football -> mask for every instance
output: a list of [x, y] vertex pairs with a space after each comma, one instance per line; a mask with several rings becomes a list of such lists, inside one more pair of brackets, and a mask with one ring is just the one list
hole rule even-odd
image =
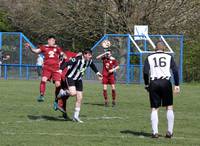
[[109, 48], [111, 46], [111, 42], [108, 40], [104, 40], [102, 43], [102, 47], [105, 48]]

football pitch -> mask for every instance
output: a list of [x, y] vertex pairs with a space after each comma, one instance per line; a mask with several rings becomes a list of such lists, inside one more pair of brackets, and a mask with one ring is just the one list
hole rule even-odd
[[[148, 93], [144, 90], [143, 85], [139, 85], [133, 84], [129, 85], [123, 84], [117, 84], [117, 103], [116, 107], [103, 107], [102, 87], [100, 83], [94, 82], [84, 82], [84, 97], [80, 114], [80, 117], [85, 123], [77, 123], [70, 121], [64, 121], [61, 116], [61, 112], [53, 110], [53, 104], [54, 84], [48, 84], [47, 87], [45, 102], [39, 104], [36, 100], [39, 90], [39, 80], [35, 81], [15, 80], [0, 80], [0, 146], [173, 146], [200, 146], [200, 84], [181, 84], [181, 93], [174, 97], [175, 118], [174, 137], [171, 139], [164, 138], [166, 131], [166, 114], [164, 108], [160, 109], [159, 114], [159, 132], [162, 136], [158, 139], [151, 139], [150, 113]], [[72, 117], [75, 101], [73, 97], [68, 100], [68, 113], [70, 117]]]

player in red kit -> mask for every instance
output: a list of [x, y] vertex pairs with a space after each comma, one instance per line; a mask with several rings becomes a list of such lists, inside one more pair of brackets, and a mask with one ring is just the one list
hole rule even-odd
[[[67, 114], [66, 109], [67, 100], [69, 96], [63, 96], [62, 98], [58, 98], [54, 103], [54, 108], [55, 110], [59, 109], [62, 113], [63, 111], [63, 117], [67, 120], [69, 119]], [[68, 62], [73, 58], [78, 56], [82, 54], [83, 53], [78, 53], [72, 52], [68, 50], [64, 52], [63, 59], [64, 62]], [[68, 87], [65, 80], [66, 80], [65, 77], [65, 76], [67, 72], [67, 68], [66, 68], [62, 71], [61, 80], [61, 90], [65, 90], [69, 88]]]
[[101, 58], [103, 62], [103, 70], [102, 72], [103, 78], [102, 82], [103, 86], [103, 93], [105, 106], [108, 106], [108, 100], [107, 89], [107, 85], [110, 84], [112, 89], [112, 106], [115, 106], [116, 104], [116, 97], [115, 80], [114, 73], [118, 68], [119, 70], [119, 66], [118, 63], [114, 57], [113, 57], [110, 49], [106, 49], [108, 50], [104, 53], [97, 56], [96, 58], [99, 59]]
[[27, 43], [26, 46], [28, 48], [32, 51], [31, 52], [38, 54], [41, 53], [44, 55], [44, 63], [42, 69], [42, 76], [40, 86], [40, 95], [37, 99], [38, 102], [42, 102], [44, 101], [44, 97], [46, 88], [46, 84], [47, 80], [51, 80], [55, 81], [56, 90], [55, 91], [56, 97], [59, 92], [60, 88], [61, 74], [59, 71], [59, 56], [62, 55], [63, 55], [62, 49], [58, 46], [56, 44], [56, 40], [54, 36], [49, 36], [47, 40], [48, 44], [46, 45], [41, 45], [39, 48], [35, 49], [30, 46], [31, 45]]

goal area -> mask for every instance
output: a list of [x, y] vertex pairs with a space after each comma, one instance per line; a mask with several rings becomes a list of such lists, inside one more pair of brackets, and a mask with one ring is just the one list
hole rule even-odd
[[[183, 56], [183, 35], [141, 35], [121, 34], [105, 34], [101, 39], [97, 41], [91, 49], [92, 49], [94, 57], [94, 60], [95, 64], [97, 65], [99, 70], [102, 70], [102, 61], [100, 60], [96, 60], [95, 57], [104, 52], [104, 50], [102, 46], [101, 45], [102, 41], [107, 40], [111, 41], [112, 46], [108, 49], [111, 49], [113, 55], [117, 60], [119, 62], [120, 68], [115, 74], [117, 82], [122, 83], [142, 83], [143, 81], [143, 64], [145, 59], [148, 54], [153, 53], [155, 52], [155, 48], [156, 42], [161, 41], [162, 41], [165, 46], [165, 52], [172, 54], [174, 57], [179, 69], [180, 80], [182, 83], [182, 78]], [[95, 79], [95, 74], [88, 70], [86, 76], [87, 79]]]

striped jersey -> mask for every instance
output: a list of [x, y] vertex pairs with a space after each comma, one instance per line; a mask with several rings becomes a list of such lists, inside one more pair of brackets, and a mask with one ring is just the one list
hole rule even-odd
[[175, 85], [179, 85], [179, 82], [178, 69], [173, 57], [174, 56], [168, 55], [170, 54], [165, 53], [162, 51], [157, 51], [157, 52], [148, 56], [145, 61], [143, 70], [145, 85], [148, 85], [149, 82], [149, 77], [150, 79], [150, 80], [161, 79], [168, 79], [168, 81], [171, 77], [171, 69], [174, 77]]
[[90, 68], [96, 73], [98, 73], [98, 70], [92, 60], [88, 60], [90, 61], [85, 60], [83, 56], [78, 56], [74, 58], [73, 58], [68, 62], [63, 62], [60, 67], [60, 69], [65, 70], [63, 69], [67, 67], [68, 69], [66, 76], [68, 78], [72, 78], [74, 80], [81, 80], [83, 75], [84, 75], [84, 73], [88, 67], [92, 67]]

